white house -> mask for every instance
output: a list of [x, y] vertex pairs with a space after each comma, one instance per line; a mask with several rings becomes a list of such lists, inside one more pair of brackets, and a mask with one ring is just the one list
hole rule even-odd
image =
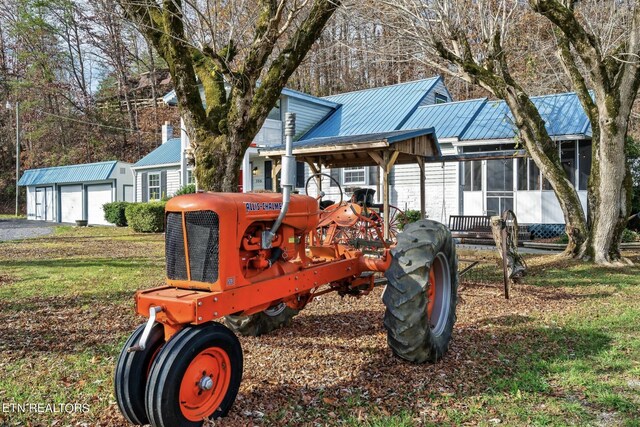
[[[322, 98], [340, 104], [337, 109], [294, 143], [294, 154], [305, 151], [303, 147], [323, 145], [331, 146], [333, 140], [345, 143], [345, 136], [357, 140], [369, 135], [403, 130], [434, 129], [445, 161], [435, 158], [425, 166], [426, 196], [426, 212], [429, 217], [447, 223], [450, 215], [492, 215], [508, 209], [514, 210], [521, 223], [557, 230], [562, 230], [563, 215], [555, 195], [531, 159], [512, 157], [514, 149], [521, 148], [510, 111], [503, 101], [490, 101], [485, 98], [453, 103], [441, 79], [437, 77], [389, 86], [335, 95]], [[574, 92], [536, 97], [532, 99], [545, 121], [549, 134], [558, 143], [558, 152], [568, 177], [574, 184], [586, 211], [586, 191], [591, 162], [591, 133], [590, 124]], [[419, 209], [419, 169], [416, 164], [395, 165], [390, 180], [390, 203], [401, 209]], [[380, 172], [377, 167], [352, 167], [330, 170], [330, 175], [344, 187], [364, 187], [375, 189], [380, 200]], [[336, 189], [326, 177], [323, 182], [323, 190], [329, 199], [337, 199]], [[268, 157], [271, 151], [278, 152], [282, 146], [260, 150], [262, 155]], [[463, 161], [476, 155], [492, 159]]]
[[[522, 224], [540, 224], [559, 230], [564, 220], [559, 204], [548, 184], [531, 160], [511, 156], [512, 151], [520, 147], [511, 115], [504, 102], [481, 99], [453, 102], [441, 76], [388, 86], [346, 93], [320, 98], [286, 89], [245, 156], [241, 172], [241, 191], [276, 190], [270, 153], [280, 150], [283, 142], [282, 121], [286, 112], [296, 113], [296, 134], [294, 148], [316, 144], [329, 146], [332, 140], [344, 143], [346, 137], [360, 138], [370, 134], [434, 128], [442, 155], [447, 161], [431, 158], [425, 167], [426, 212], [429, 217], [447, 223], [450, 215], [492, 215], [508, 208], [514, 210]], [[586, 210], [586, 187], [591, 161], [591, 132], [589, 122], [575, 94], [567, 93], [532, 98], [545, 121], [550, 135], [558, 144], [559, 154], [568, 177], [573, 182]], [[172, 138], [172, 133], [166, 125], [162, 145], [133, 166], [136, 177], [136, 201], [142, 201], [173, 194], [177, 189], [193, 180], [183, 155], [188, 139], [183, 131], [179, 138]], [[417, 164], [395, 165], [390, 180], [390, 203], [401, 209], [419, 209], [419, 170]], [[322, 169], [348, 190], [358, 187], [375, 188], [377, 201], [381, 201], [381, 173], [377, 166]], [[308, 164], [298, 163], [297, 186], [300, 191], [311, 172]], [[328, 200], [337, 198], [336, 186], [326, 177], [322, 186]], [[166, 104], [176, 105], [176, 98], [173, 92], [164, 97]], [[469, 160], [475, 153], [492, 159]]]
[[98, 224], [107, 225], [102, 207], [106, 203], [117, 201], [133, 201], [133, 175], [131, 169], [131, 164], [117, 161], [104, 162], [25, 170], [19, 181], [19, 186], [25, 186], [27, 191], [27, 218], [31, 220], [39, 220], [66, 223], [73, 223], [77, 220], [87, 220], [89, 224]]

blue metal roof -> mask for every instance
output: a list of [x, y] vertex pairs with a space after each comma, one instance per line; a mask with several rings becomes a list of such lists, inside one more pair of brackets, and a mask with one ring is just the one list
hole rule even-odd
[[60, 183], [70, 183], [108, 180], [118, 161], [107, 161], [97, 163], [73, 165], [45, 168], [26, 170], [20, 179], [18, 184], [21, 186], [27, 186]]
[[[320, 137], [307, 139], [293, 142], [293, 150], [304, 148], [338, 145], [346, 143], [352, 144], [378, 142], [379, 141], [386, 141], [389, 145], [412, 138], [426, 135], [430, 135], [435, 133], [433, 128], [425, 129], [399, 130], [384, 132], [356, 135], [351, 135]], [[285, 145], [280, 145], [274, 147], [264, 148], [260, 150], [261, 152], [280, 151], [285, 150]]]
[[439, 139], [448, 138], [459, 138], [467, 128], [487, 101], [486, 98], [472, 100], [435, 104], [419, 107], [411, 116], [402, 127], [402, 129], [435, 128]]
[[[319, 98], [311, 95], [307, 94], [288, 88], [284, 88], [281, 93], [283, 95], [307, 101], [335, 109], [338, 108], [339, 105], [332, 101], [328, 99]], [[172, 91], [163, 96], [163, 101], [168, 105], [174, 106], [177, 105], [177, 99], [176, 94], [174, 89]], [[200, 94], [204, 104], [204, 91], [201, 85], [200, 87]]]
[[325, 120], [301, 138], [305, 140], [321, 137], [336, 136], [359, 135], [393, 131], [397, 129], [402, 125], [404, 120], [416, 110], [422, 100], [437, 83], [441, 77], [432, 78], [404, 83], [394, 85], [351, 92], [330, 96], [322, 98], [342, 105]]
[[172, 164], [180, 163], [181, 157], [180, 159], [181, 143], [180, 138], [171, 138], [141, 159], [132, 166], [135, 168], [150, 166]]
[[[575, 92], [558, 94], [533, 97], [531, 98], [546, 124], [547, 131], [551, 137], [559, 137], [567, 135], [582, 135], [591, 136], [589, 121]], [[514, 138], [516, 134], [516, 129], [512, 114], [504, 101], [490, 101], [484, 105], [462, 136], [461, 140], [476, 140], [507, 139]], [[440, 136], [438, 128], [436, 130]]]

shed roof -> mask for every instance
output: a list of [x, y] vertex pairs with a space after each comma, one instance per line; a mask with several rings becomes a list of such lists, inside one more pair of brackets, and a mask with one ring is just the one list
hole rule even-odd
[[163, 144], [158, 147], [134, 164], [132, 168], [138, 168], [150, 166], [173, 164], [177, 164], [180, 163], [181, 157], [180, 159], [181, 142], [180, 138], [173, 138], [168, 140]]
[[348, 136], [370, 134], [380, 132], [387, 132], [399, 129], [403, 123], [418, 107], [420, 103], [435, 86], [441, 78], [440, 76], [393, 85], [339, 94], [322, 98], [342, 105], [325, 120], [302, 137], [303, 140], [332, 136]]
[[118, 161], [107, 161], [103, 162], [63, 166], [35, 169], [26, 170], [20, 179], [18, 185], [25, 186], [82, 182], [93, 181], [101, 181], [109, 179]]
[[464, 132], [482, 108], [487, 102], [486, 98], [472, 100], [434, 104], [419, 107], [411, 116], [402, 127], [402, 129], [435, 128], [439, 139], [450, 138], [459, 138]]

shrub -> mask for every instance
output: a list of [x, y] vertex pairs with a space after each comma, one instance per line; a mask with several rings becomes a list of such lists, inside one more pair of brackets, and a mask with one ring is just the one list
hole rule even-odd
[[103, 209], [105, 214], [105, 218], [108, 222], [117, 226], [122, 227], [127, 226], [127, 221], [125, 212], [126, 208], [131, 203], [127, 202], [111, 202], [103, 205]]
[[620, 240], [624, 243], [628, 243], [633, 242], [640, 241], [640, 234], [634, 231], [629, 229], [625, 229], [622, 234], [622, 239]]
[[195, 184], [188, 184], [186, 185], [181, 187], [173, 196], [173, 197], [186, 194], [192, 194], [196, 192], [196, 189]]
[[399, 223], [399, 229], [403, 230], [405, 225], [415, 222], [421, 219], [421, 212], [418, 210], [407, 210], [400, 213], [398, 217]]
[[164, 231], [164, 215], [165, 203], [161, 201], [159, 202], [154, 202], [129, 204], [126, 208], [125, 213], [128, 224], [135, 232], [160, 232]]

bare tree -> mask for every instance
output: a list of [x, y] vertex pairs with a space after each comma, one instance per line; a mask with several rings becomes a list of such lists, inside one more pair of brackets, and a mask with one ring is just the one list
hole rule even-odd
[[[517, 0], [441, 0], [430, 2], [422, 0], [404, 0], [385, 4], [401, 24], [393, 27], [409, 44], [407, 50], [411, 56], [448, 74], [478, 85], [505, 101], [511, 111], [521, 139], [529, 154], [549, 181], [563, 210], [569, 243], [565, 252], [574, 256], [591, 258], [602, 264], [620, 258], [618, 247], [628, 211], [626, 204], [629, 199], [623, 148], [630, 108], [638, 88], [637, 46], [638, 28], [634, 20], [629, 33], [618, 32], [615, 47], [605, 53], [594, 46], [601, 46], [600, 34], [593, 33], [575, 10], [556, 1], [531, 1], [534, 10], [545, 15], [558, 30], [558, 42], [552, 41], [543, 55], [550, 56], [558, 48], [571, 80], [571, 84], [579, 94], [594, 127], [594, 152], [589, 189], [592, 226], [590, 231], [576, 191], [561, 165], [556, 144], [549, 136], [543, 120], [522, 84], [513, 76], [512, 69], [531, 49], [526, 43], [529, 27], [521, 24], [531, 17], [530, 9]], [[612, 75], [625, 82], [625, 100], [621, 101], [621, 93], [610, 83]], [[623, 10], [626, 6], [608, 9], [615, 15], [613, 26], [625, 21]], [[594, 68], [606, 74], [605, 86], [594, 80]], [[607, 108], [608, 101], [613, 103], [604, 120], [593, 108]], [[596, 90], [596, 102], [590, 101], [587, 78]], [[607, 135], [601, 134], [602, 120], [609, 122]], [[624, 66], [614, 57], [624, 58]], [[578, 56], [586, 67], [575, 61]], [[614, 126], [620, 134], [613, 133]]]
[[[592, 127], [593, 159], [589, 183], [589, 200], [591, 228], [585, 254], [599, 263], [606, 263], [620, 259], [619, 244], [630, 214], [633, 183], [625, 155], [630, 116], [640, 85], [640, 6], [634, 1], [585, 2], [574, 8], [574, 1], [540, 0], [530, 0], [531, 7], [554, 25], [558, 39], [557, 49], [565, 70], [591, 122]], [[589, 88], [593, 89], [594, 97], [590, 95]]]
[[[245, 152], [278, 99], [288, 79], [303, 59], [339, 5], [340, 0], [263, 0], [253, 4], [240, 1], [223, 2], [203, 0], [166, 0], [160, 4], [153, 0], [118, 0], [127, 16], [152, 43], [159, 54], [167, 63], [174, 83], [180, 109], [191, 138], [197, 180], [201, 187], [208, 190], [237, 191], [238, 172]], [[204, 99], [200, 97], [199, 83], [204, 90]]]

